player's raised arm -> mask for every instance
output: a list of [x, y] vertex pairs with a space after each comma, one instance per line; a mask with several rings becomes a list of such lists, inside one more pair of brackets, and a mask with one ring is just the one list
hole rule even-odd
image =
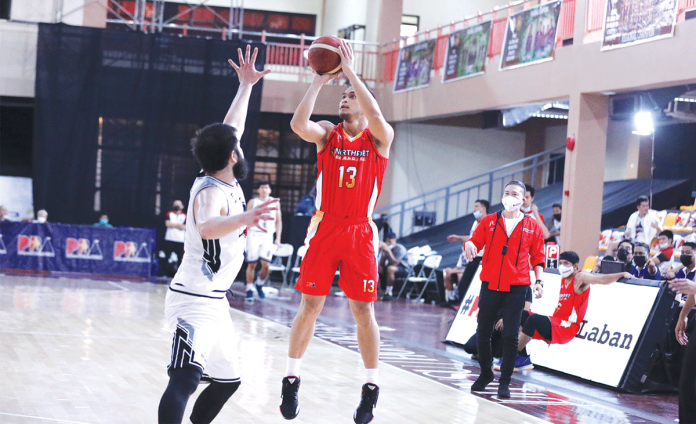
[[272, 217], [264, 216], [264, 214], [270, 211], [274, 211], [276, 207], [277, 199], [267, 201], [243, 213], [231, 216], [227, 216], [227, 209], [228, 205], [227, 198], [221, 190], [215, 187], [209, 187], [199, 192], [194, 201], [194, 216], [198, 230], [202, 238], [208, 240], [221, 238], [243, 226], [257, 226], [260, 221], [272, 219]]
[[248, 44], [244, 56], [240, 47], [238, 51], [239, 66], [230, 59], [228, 61], [238, 74], [240, 85], [233, 101], [224, 119], [223, 123], [231, 126], [236, 129], [237, 140], [241, 140], [245, 127], [249, 100], [253, 85], [259, 81], [262, 77], [271, 72], [271, 70], [259, 71], [255, 70], [255, 62], [259, 48], [254, 48], [253, 54], [251, 54], [251, 48]]
[[318, 94], [323, 85], [330, 80], [336, 75], [323, 74], [325, 75], [316, 75], [309, 88], [296, 110], [291, 121], [291, 129], [304, 140], [310, 142], [317, 144], [317, 149], [320, 150], [324, 147], [328, 137], [334, 126], [330, 121], [324, 121], [314, 122], [310, 120]]
[[608, 274], [598, 274], [583, 272], [578, 272], [575, 278], [575, 288], [577, 293], [581, 294], [587, 290], [591, 284], [604, 284], [604, 285], [613, 283], [623, 278], [628, 280], [632, 278], [631, 274], [627, 272]]
[[388, 158], [389, 149], [394, 137], [394, 131], [390, 124], [386, 121], [376, 100], [354, 71], [353, 68], [353, 50], [346, 41], [342, 39], [339, 48], [339, 53], [341, 57], [341, 61], [342, 71], [349, 80], [355, 91], [356, 97], [365, 117], [367, 118], [371, 134], [373, 135], [378, 148], [379, 153]]

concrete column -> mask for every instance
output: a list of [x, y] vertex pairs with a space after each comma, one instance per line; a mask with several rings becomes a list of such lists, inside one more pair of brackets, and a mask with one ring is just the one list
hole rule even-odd
[[570, 97], [570, 106], [568, 124], [568, 137], [575, 137], [575, 147], [573, 152], [566, 150], [564, 177], [563, 215], [560, 245], [562, 250], [571, 250], [578, 253], [582, 265], [586, 257], [597, 253], [601, 219], [608, 119], [608, 99], [600, 94], [590, 94], [572, 93]]

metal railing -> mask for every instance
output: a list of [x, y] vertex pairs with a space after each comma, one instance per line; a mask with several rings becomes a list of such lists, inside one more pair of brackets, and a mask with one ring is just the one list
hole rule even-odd
[[377, 209], [374, 213], [385, 213], [393, 230], [397, 233], [397, 237], [404, 237], [426, 228], [416, 225], [416, 216], [423, 212], [435, 213], [435, 224], [442, 224], [472, 213], [474, 204], [477, 199], [487, 199], [493, 204], [497, 204], [502, 197], [504, 186], [509, 180], [519, 180], [529, 182], [534, 188], [542, 188], [548, 185], [562, 180], [564, 170], [559, 165], [559, 160], [563, 160], [565, 156], [565, 146], [561, 146], [507, 164], [487, 172], [410, 199]]

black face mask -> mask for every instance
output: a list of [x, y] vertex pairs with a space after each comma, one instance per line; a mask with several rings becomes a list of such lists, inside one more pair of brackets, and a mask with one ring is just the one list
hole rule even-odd
[[617, 257], [619, 260], [620, 261], [624, 262], [628, 259], [628, 255], [629, 253], [627, 249], [624, 249], [622, 248], [617, 251]]
[[553, 216], [555, 220], [560, 221], [561, 221], [561, 214], [554, 214]]
[[244, 180], [248, 176], [249, 172], [249, 165], [247, 161], [243, 158], [239, 157], [238, 161], [233, 167], [233, 171], [234, 175], [237, 180]]
[[175, 206], [174, 205], [173, 210], [178, 212], [182, 210], [183, 209], [179, 206]]
[[647, 259], [645, 256], [634, 256], [633, 260], [636, 266], [640, 268], [642, 268], [645, 266]]
[[680, 257], [681, 264], [682, 263], [684, 266], [688, 266], [692, 264], [693, 256], [691, 255], [686, 255], [682, 254]]

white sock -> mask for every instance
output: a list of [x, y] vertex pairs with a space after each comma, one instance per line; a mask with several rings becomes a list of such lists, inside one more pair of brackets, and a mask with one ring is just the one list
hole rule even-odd
[[454, 300], [455, 298], [455, 290], [446, 290], [446, 294], [447, 300]]
[[285, 376], [294, 376], [299, 377], [300, 373], [300, 367], [302, 359], [300, 358], [294, 358], [288, 357], [287, 362]]
[[246, 290], [253, 290], [254, 288], [254, 287], [253, 283], [247, 283], [246, 286]]
[[266, 280], [262, 280], [259, 276], [256, 281], [256, 285], [260, 286], [264, 285], [265, 281]]
[[393, 292], [393, 286], [388, 286], [386, 289], [386, 294], [391, 296]]
[[373, 368], [375, 369], [365, 369], [365, 383], [371, 383], [377, 385], [379, 385], [378, 372], [378, 368]]

